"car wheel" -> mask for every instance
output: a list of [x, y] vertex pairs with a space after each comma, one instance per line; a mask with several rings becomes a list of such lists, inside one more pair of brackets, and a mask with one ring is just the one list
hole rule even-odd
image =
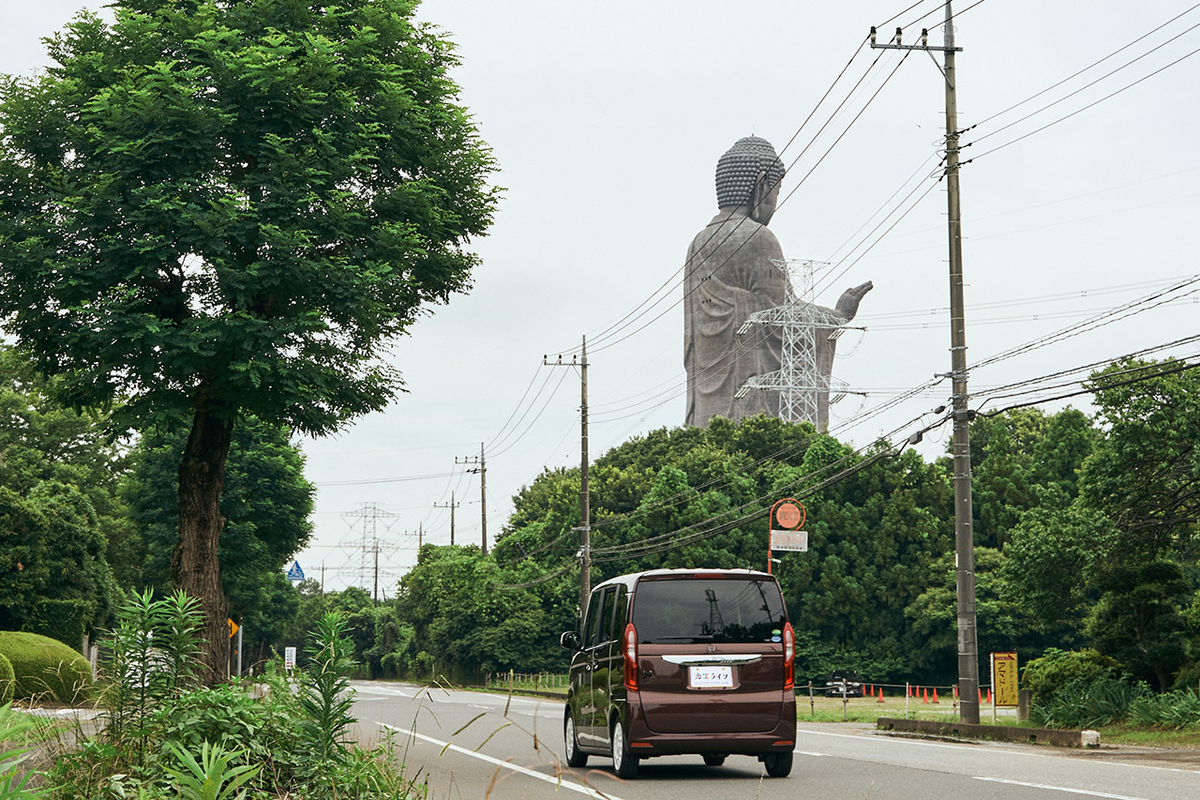
[[611, 738], [611, 752], [614, 770], [617, 777], [626, 780], [634, 778], [638, 770], [638, 758], [631, 753], [624, 726], [619, 717], [614, 717], [612, 725]]
[[789, 751], [787, 752], [776, 752], [767, 754], [763, 759], [766, 772], [770, 777], [777, 778], [783, 778], [789, 776], [793, 762], [793, 752]]
[[704, 754], [703, 757], [704, 763], [708, 766], [715, 767], [723, 765], [727, 759], [727, 754]]
[[579, 750], [573, 717], [569, 709], [566, 714], [564, 726], [565, 758], [566, 763], [569, 767], [576, 768], [585, 766], [588, 760], [588, 755]]

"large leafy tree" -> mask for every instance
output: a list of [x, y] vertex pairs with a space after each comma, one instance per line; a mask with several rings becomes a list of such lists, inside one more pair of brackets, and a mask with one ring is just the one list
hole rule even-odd
[[216, 556], [223, 519], [219, 504], [232, 432], [244, 413], [314, 435], [331, 432], [355, 416], [383, 407], [400, 387], [399, 376], [380, 359], [387, 340], [406, 331], [423, 308], [467, 287], [476, 258], [463, 246], [487, 228], [497, 198], [486, 182], [493, 166], [447, 75], [456, 55], [435, 29], [415, 23], [410, 0], [349, 0], [329, 5], [297, 0], [118, 0], [112, 26], [85, 12], [48, 44], [55, 65], [33, 78], [3, 80], [0, 93], [0, 316], [43, 372], [62, 376], [64, 391], [80, 407], [121, 401], [123, 420], [142, 427], [165, 416], [188, 415], [191, 429], [178, 470], [179, 540], [171, 562], [175, 586], [203, 599], [210, 681], [224, 677], [227, 662], [226, 605]]

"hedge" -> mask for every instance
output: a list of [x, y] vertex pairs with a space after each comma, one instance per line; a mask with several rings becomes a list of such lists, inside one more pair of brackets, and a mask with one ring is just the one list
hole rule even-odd
[[15, 678], [14, 695], [17, 700], [52, 701], [69, 704], [83, 702], [91, 698], [93, 689], [91, 666], [89, 661], [70, 647], [52, 638], [28, 632], [0, 632], [0, 653], [10, 662]]

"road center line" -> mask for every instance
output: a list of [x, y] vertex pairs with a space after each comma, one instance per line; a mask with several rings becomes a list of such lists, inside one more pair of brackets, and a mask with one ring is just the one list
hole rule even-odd
[[997, 778], [977, 776], [973, 779], [984, 781], [1035, 788], [1046, 790], [1057, 791], [1103, 798], [1108, 798], [1112, 800], [1144, 800], [1141, 798], [1065, 787]]
[[590, 797], [605, 800], [622, 800], [611, 793], [594, 790], [586, 786], [553, 776], [546, 775], [531, 769], [431, 737], [409, 729], [405, 729], [385, 723], [376, 723], [381, 726], [402, 735], [415, 737], [441, 747], [523, 774]]

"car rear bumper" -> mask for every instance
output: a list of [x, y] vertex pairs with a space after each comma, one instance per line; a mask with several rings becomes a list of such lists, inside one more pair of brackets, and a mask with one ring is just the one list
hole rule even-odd
[[631, 692], [625, 708], [628, 714], [627, 735], [631, 752], [641, 758], [658, 755], [704, 753], [742, 754], [752, 755], [793, 750], [795, 746], [797, 718], [794, 694], [789, 691], [785, 693], [778, 722], [772, 730], [747, 732], [658, 732], [650, 729], [641, 710], [640, 700]]

